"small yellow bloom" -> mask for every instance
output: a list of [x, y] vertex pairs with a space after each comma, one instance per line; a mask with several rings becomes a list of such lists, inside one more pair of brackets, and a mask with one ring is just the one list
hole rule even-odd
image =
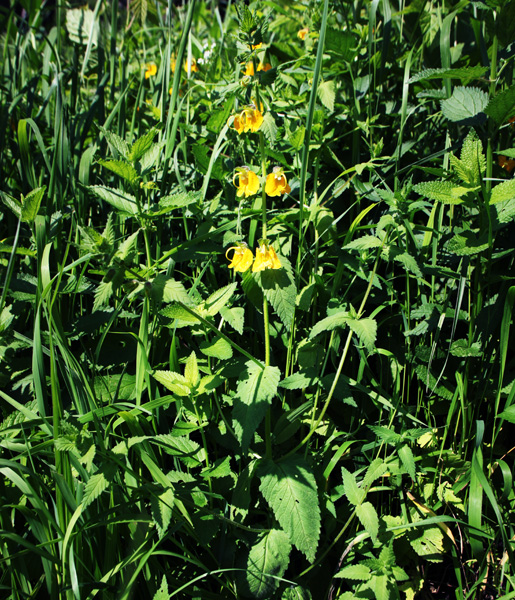
[[260, 245], [256, 250], [256, 256], [252, 268], [252, 272], [262, 271], [268, 269], [280, 269], [281, 265], [280, 261], [274, 250], [265, 240]]
[[[240, 243], [238, 246], [232, 247], [227, 250], [226, 254], [226, 258], [231, 261], [228, 267], [231, 268], [238, 272], [243, 272], [247, 271], [250, 267], [253, 261], [253, 255], [251, 251], [245, 243]], [[232, 250], [235, 250], [231, 258], [228, 257], [228, 253]]]
[[251, 45], [251, 49], [253, 50], [257, 50], [261, 48], [263, 44], [264, 43], [260, 43], [256, 45]]
[[291, 190], [290, 186], [288, 185], [286, 177], [282, 168], [280, 167], [274, 167], [273, 172], [267, 175], [265, 187], [265, 191], [268, 196], [279, 196], [290, 192]]
[[503, 155], [499, 155], [498, 158], [498, 163], [500, 167], [504, 169], [509, 173], [515, 168], [515, 160], [511, 159], [509, 159], [505, 156]]
[[[193, 56], [191, 59], [190, 70], [191, 73], [199, 71], [196, 60]], [[176, 56], [177, 55], [173, 54], [171, 55], [170, 64], [172, 73], [175, 73], [176, 65]], [[183, 69], [187, 74], [188, 70], [188, 62], [186, 59], [183, 64]]]
[[[246, 166], [237, 168], [233, 178], [233, 184], [238, 188], [237, 195], [239, 197], [245, 196], [245, 198], [256, 194], [259, 189], [259, 180], [256, 174]], [[236, 183], [236, 178], [238, 178], [238, 183]]]
[[309, 29], [307, 28], [303, 28], [297, 32], [297, 37], [302, 40], [304, 40], [308, 34], [309, 33]]
[[263, 121], [263, 116], [259, 109], [253, 104], [244, 108], [242, 112], [229, 118], [228, 123], [229, 124], [232, 118], [232, 124], [239, 134], [250, 131], [254, 132], [258, 131]]
[[157, 67], [155, 63], [146, 63], [145, 79], [149, 79], [151, 77], [155, 76], [157, 72]]
[[259, 62], [258, 69], [256, 70], [261, 71], [265, 71], [265, 72], [271, 69], [272, 69], [272, 65], [269, 63], [264, 63], [266, 64], [260, 63]]
[[254, 76], [254, 67], [253, 62], [250, 62], [246, 64], [246, 69], [244, 75], [249, 77]]

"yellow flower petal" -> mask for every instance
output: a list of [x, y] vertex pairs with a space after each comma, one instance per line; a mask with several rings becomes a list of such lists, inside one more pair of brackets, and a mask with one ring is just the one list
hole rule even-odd
[[157, 72], [157, 66], [153, 63], [146, 63], [145, 79], [149, 79], [151, 77], [155, 76]]
[[309, 29], [307, 28], [303, 28], [297, 32], [297, 37], [302, 40], [304, 40], [308, 34], [309, 33]]
[[253, 264], [252, 268], [252, 272], [256, 272], [261, 271], [268, 269], [280, 269], [281, 265], [280, 261], [277, 255], [271, 246], [264, 242], [256, 250], [256, 257]]
[[284, 174], [283, 169], [279, 167], [275, 167], [272, 173], [268, 174], [266, 180], [265, 186], [265, 190], [266, 194], [273, 197], [282, 195], [291, 191], [291, 189], [287, 182], [286, 176]]
[[[244, 272], [249, 269], [253, 261], [253, 255], [250, 249], [244, 244], [240, 244], [239, 246], [232, 247], [227, 250], [226, 254], [226, 258], [231, 261], [228, 267], [233, 268], [237, 272]], [[228, 256], [228, 253], [232, 250], [234, 250], [231, 260]]]

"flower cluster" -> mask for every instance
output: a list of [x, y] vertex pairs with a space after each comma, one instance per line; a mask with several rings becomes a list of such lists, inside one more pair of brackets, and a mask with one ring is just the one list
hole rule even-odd
[[257, 132], [263, 122], [263, 116], [260, 110], [256, 106], [254, 103], [247, 106], [238, 114], [231, 116], [228, 121], [228, 125], [230, 125], [232, 119], [232, 124], [236, 131], [240, 134], [244, 132]]
[[[236, 168], [233, 177], [233, 183], [237, 189], [237, 196], [246, 198], [256, 194], [259, 190], [260, 185], [258, 176], [247, 166]], [[275, 166], [272, 173], [266, 175], [265, 192], [270, 197], [280, 196], [290, 192], [291, 189], [288, 183], [282, 167]]]
[[[251, 251], [245, 243], [241, 243], [228, 249], [226, 253], [226, 257], [231, 263], [227, 266], [238, 272], [246, 272], [252, 264], [252, 272], [256, 272], [271, 269], [281, 269], [281, 263], [276, 253], [267, 240], [260, 240], [260, 244], [256, 249], [256, 253], [255, 260]], [[230, 251], [234, 251], [230, 259], [228, 255]]]

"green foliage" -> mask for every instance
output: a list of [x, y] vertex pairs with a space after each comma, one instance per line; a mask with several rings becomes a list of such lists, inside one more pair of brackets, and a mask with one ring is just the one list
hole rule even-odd
[[479, 88], [473, 87], [468, 87], [458, 86], [454, 88], [452, 96], [448, 99], [441, 101], [441, 109], [445, 118], [452, 122], [456, 122], [465, 121], [476, 117], [485, 111], [489, 101], [488, 94]]

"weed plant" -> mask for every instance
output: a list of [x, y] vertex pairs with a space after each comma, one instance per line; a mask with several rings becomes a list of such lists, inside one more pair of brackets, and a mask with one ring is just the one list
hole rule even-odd
[[148, 0], [79, 4], [13, 0], [0, 13], [0, 278], [0, 494], [0, 597], [12, 599], [246, 599], [318, 600], [446, 598], [515, 598], [514, 549], [514, 343], [511, 328], [514, 303], [515, 129], [515, 0], [472, 2], [293, 0], [219, 4], [192, 0], [181, 6]]

